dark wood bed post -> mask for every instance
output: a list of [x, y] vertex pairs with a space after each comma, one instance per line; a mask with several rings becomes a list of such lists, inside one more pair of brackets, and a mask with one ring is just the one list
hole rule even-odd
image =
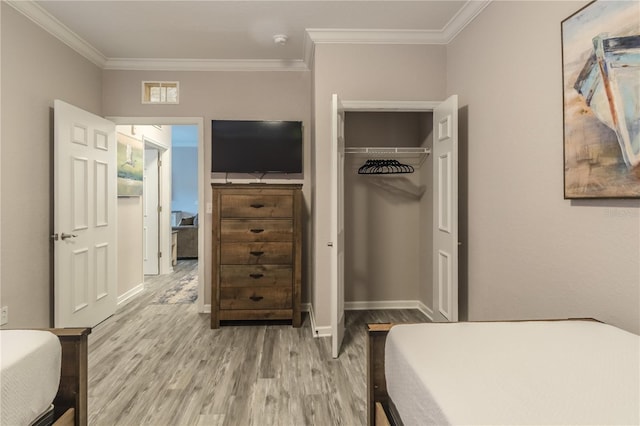
[[87, 410], [88, 358], [88, 336], [91, 332], [91, 328], [57, 328], [59, 329], [48, 329], [59, 338], [62, 348], [61, 376], [59, 389], [54, 401], [55, 412], [54, 418], [59, 420], [59, 424], [72, 424], [76, 426], [86, 426], [88, 414]]
[[367, 365], [367, 425], [370, 426], [388, 424], [383, 412], [381, 416], [376, 416], [376, 412], [383, 409], [388, 409], [389, 399], [386, 386], [384, 359], [384, 352], [387, 335], [393, 324], [386, 323], [384, 324], [368, 324]]

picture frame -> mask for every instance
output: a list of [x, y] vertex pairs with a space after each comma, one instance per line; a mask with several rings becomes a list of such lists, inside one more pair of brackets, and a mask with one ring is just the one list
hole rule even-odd
[[125, 134], [117, 133], [117, 191], [118, 197], [122, 197], [143, 196], [143, 175], [144, 171], [143, 148], [143, 142]]
[[562, 52], [564, 190], [564, 199], [619, 198], [640, 198], [640, 18], [640, 3], [633, 1], [610, 1], [594, 0], [561, 22]]

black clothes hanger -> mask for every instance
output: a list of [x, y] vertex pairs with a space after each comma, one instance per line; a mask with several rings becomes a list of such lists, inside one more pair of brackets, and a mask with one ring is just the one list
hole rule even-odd
[[410, 165], [404, 164], [396, 160], [378, 160], [368, 159], [358, 170], [358, 174], [401, 174], [414, 173], [414, 167]]

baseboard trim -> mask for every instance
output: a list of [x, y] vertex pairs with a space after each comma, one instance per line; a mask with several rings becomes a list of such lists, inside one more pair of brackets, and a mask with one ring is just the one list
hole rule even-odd
[[418, 301], [418, 304], [417, 309], [421, 311], [423, 314], [429, 318], [429, 320], [433, 322], [433, 310], [420, 301]]
[[331, 337], [332, 335], [332, 330], [330, 326], [326, 326], [328, 327], [315, 327], [314, 330], [315, 330], [314, 337], [320, 338], [321, 337]]
[[119, 296], [118, 295], [117, 302], [117, 306], [120, 306], [125, 304], [129, 302], [144, 290], [144, 283], [140, 283], [140, 284], [136, 286]]
[[[418, 300], [398, 300], [394, 301], [367, 301], [345, 302], [344, 310], [373, 310], [396, 309], [417, 309], [426, 316], [429, 320], [433, 321], [433, 311], [422, 302]], [[331, 326], [325, 326], [319, 327], [316, 322], [312, 303], [303, 303], [301, 306], [301, 311], [309, 313], [311, 329], [314, 337], [332, 337], [332, 330]]]
[[345, 302], [345, 310], [373, 310], [396, 309], [417, 309], [426, 316], [429, 320], [433, 322], [433, 310], [419, 300], [398, 300], [394, 301], [369, 301]]
[[309, 313], [311, 329], [314, 338], [321, 337], [331, 337], [331, 327], [317, 327], [313, 307], [311, 303], [306, 303], [301, 305], [301, 310]]
[[367, 301], [345, 302], [345, 310], [373, 310], [396, 309], [418, 309], [426, 315], [430, 317], [432, 316], [427, 313], [431, 310], [419, 300], [395, 300], [393, 301]]

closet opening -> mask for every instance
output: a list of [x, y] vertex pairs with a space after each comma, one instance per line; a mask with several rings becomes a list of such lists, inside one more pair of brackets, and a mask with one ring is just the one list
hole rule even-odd
[[[333, 94], [331, 107], [332, 195], [330, 240], [327, 244], [331, 258], [331, 306], [332, 356], [337, 359], [344, 334], [344, 309], [418, 308], [434, 322], [458, 322], [458, 96], [453, 94], [443, 101], [341, 101], [337, 94]], [[354, 173], [368, 158], [373, 155], [401, 157], [404, 162], [414, 161], [421, 173], [395, 173], [365, 175]]]
[[344, 126], [345, 159], [344, 182], [344, 228], [345, 236], [344, 291], [345, 309], [424, 309], [433, 305], [432, 275], [433, 182], [433, 161], [430, 155], [433, 143], [433, 113], [429, 111], [345, 111]]

